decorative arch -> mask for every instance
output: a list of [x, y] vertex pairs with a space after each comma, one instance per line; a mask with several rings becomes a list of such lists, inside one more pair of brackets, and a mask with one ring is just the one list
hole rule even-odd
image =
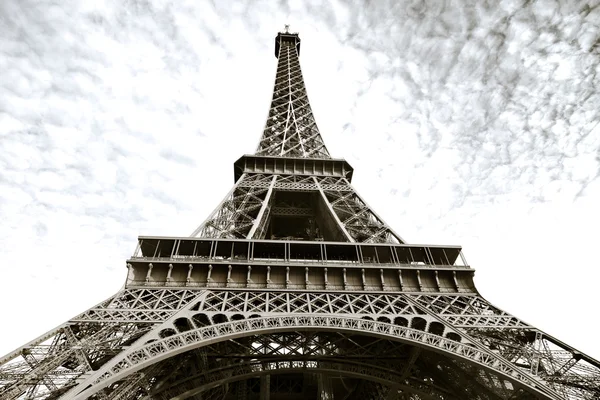
[[164, 337], [140, 346], [133, 346], [105, 365], [64, 397], [68, 399], [83, 400], [105, 387], [122, 379], [126, 376], [158, 362], [192, 349], [219, 342], [252, 335], [294, 331], [341, 331], [391, 339], [427, 349], [450, 357], [464, 360], [479, 367], [489, 370], [530, 391], [545, 399], [561, 399], [558, 395], [549, 389], [534, 377], [520, 370], [488, 349], [472, 341], [460, 342], [425, 331], [387, 323], [343, 316], [299, 316], [290, 315], [275, 317], [263, 317], [237, 321], [230, 321], [215, 325], [207, 326]]

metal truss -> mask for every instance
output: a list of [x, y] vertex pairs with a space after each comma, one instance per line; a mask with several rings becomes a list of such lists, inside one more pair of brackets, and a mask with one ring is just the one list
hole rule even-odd
[[[364, 243], [404, 243], [403, 239], [384, 222], [354, 190], [347, 178], [297, 175], [249, 174], [245, 173], [239, 179], [230, 192], [205, 222], [190, 235], [194, 237], [265, 239], [266, 227], [273, 212], [273, 193], [286, 191], [318, 193], [343, 236], [345, 241]], [[316, 211], [309, 208], [303, 211], [307, 215], [314, 215]]]
[[404, 243], [403, 239], [390, 228], [369, 206], [358, 194], [352, 187], [346, 178], [335, 178], [329, 177], [318, 179], [314, 177], [315, 182], [323, 194], [328, 205], [336, 215], [336, 219], [340, 224], [349, 237], [349, 241], [355, 242], [372, 243]]
[[193, 300], [197, 300], [200, 292], [193, 290], [169, 289], [141, 289], [132, 288], [124, 290], [102, 303], [75, 317], [70, 321], [77, 322], [94, 322], [101, 323], [105, 322], [132, 323], [152, 323], [165, 321], [184, 306]]
[[[299, 368], [312, 368], [316, 374], [341, 374], [349, 378], [378, 383], [387, 394], [378, 398], [402, 398], [417, 393], [415, 398], [477, 398], [467, 393], [490, 392], [490, 398], [531, 398], [531, 393], [550, 399], [592, 399], [599, 395], [600, 368], [552, 338], [490, 304], [478, 295], [444, 294], [284, 292], [129, 288], [85, 312], [58, 329], [2, 359], [0, 367], [0, 398], [12, 399], [28, 392], [29, 398], [86, 398], [94, 395], [98, 398], [172, 397], [175, 389], [165, 389], [168, 382], [189, 379], [176, 386], [192, 398], [222, 385], [267, 374], [292, 373]], [[445, 365], [448, 371], [424, 381], [414, 368], [429, 357], [435, 365]], [[196, 376], [185, 368], [183, 378], [172, 375], [158, 387], [157, 377], [173, 370], [173, 363], [194, 366]], [[453, 373], [463, 378], [445, 379]], [[221, 360], [219, 365], [211, 364], [211, 359]], [[373, 376], [378, 371], [389, 377]], [[131, 387], [140, 395], [132, 396]]]
[[205, 298], [194, 306], [195, 310], [213, 313], [222, 313], [227, 316], [241, 314], [247, 317], [254, 315], [267, 315], [272, 313], [293, 314], [315, 314], [346, 315], [363, 318], [368, 318], [410, 326], [416, 324], [411, 318], [425, 319], [423, 310], [426, 310], [436, 317], [435, 321], [440, 318], [455, 328], [530, 328], [530, 326], [507, 313], [496, 308], [477, 295], [414, 295], [393, 293], [393, 294], [294, 292], [290, 293], [278, 292], [215, 291], [208, 292]]
[[270, 192], [274, 178], [262, 174], [250, 175], [244, 174], [240, 178], [231, 191], [216, 209], [202, 225], [193, 232], [191, 236], [222, 238], [246, 238], [252, 229], [261, 211], [269, 203], [267, 197]]
[[51, 395], [56, 396], [72, 385], [82, 375], [97, 368], [111, 358], [120, 353], [123, 347], [129, 345], [151, 330], [156, 323], [167, 319], [192, 300], [198, 300], [199, 291], [161, 289], [157, 290], [137, 289], [125, 289], [68, 322], [0, 359], [0, 398], [16, 398], [25, 390], [28, 394], [28, 398], [46, 398]]
[[290, 157], [330, 158], [319, 131], [309, 103], [298, 57], [300, 41], [297, 35], [285, 34], [280, 34], [277, 39], [278, 55], [278, 64], [272, 100], [266, 124], [256, 152], [257, 155], [269, 156]]

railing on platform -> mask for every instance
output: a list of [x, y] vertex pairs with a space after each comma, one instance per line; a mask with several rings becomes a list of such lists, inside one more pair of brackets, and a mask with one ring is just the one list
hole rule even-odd
[[325, 242], [229, 239], [154, 237], [140, 237], [138, 246], [130, 260], [139, 260], [180, 262], [218, 262], [251, 264], [255, 263], [266, 264], [281, 263], [304, 264], [327, 264], [358, 265], [397, 266], [421, 268], [436, 267], [469, 267], [464, 257], [460, 246], [447, 246], [425, 245]]

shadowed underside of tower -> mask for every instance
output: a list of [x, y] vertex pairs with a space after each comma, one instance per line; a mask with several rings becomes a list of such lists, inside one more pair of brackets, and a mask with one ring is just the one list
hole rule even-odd
[[351, 186], [352, 168], [345, 160], [331, 158], [317, 127], [306, 93], [299, 62], [300, 40], [297, 34], [279, 33], [274, 44], [278, 63], [270, 111], [256, 153], [241, 157], [234, 165], [235, 185], [219, 205], [189, 237], [140, 237], [134, 255], [127, 261], [127, 283], [117, 294], [0, 359], [0, 399], [344, 399], [600, 399], [600, 363], [487, 302], [477, 291], [472, 280], [474, 271], [466, 262], [459, 246], [415, 245], [408, 244], [377, 215]]

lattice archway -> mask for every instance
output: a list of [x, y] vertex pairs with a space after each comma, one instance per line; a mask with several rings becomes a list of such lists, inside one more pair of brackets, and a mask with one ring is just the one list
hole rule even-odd
[[253, 335], [265, 335], [289, 332], [345, 332], [406, 343], [418, 348], [428, 350], [490, 372], [514, 385], [515, 389], [522, 388], [542, 399], [560, 399], [555, 393], [545, 389], [536, 378], [523, 372], [488, 349], [472, 341], [465, 336], [458, 341], [408, 327], [381, 322], [340, 316], [282, 316], [278, 317], [265, 317], [236, 321], [231, 321], [181, 332], [171, 336], [149, 340], [144, 345], [134, 346], [113, 359], [75, 388], [65, 397], [69, 399], [84, 399], [138, 371], [188, 351], [221, 342], [238, 339]]

